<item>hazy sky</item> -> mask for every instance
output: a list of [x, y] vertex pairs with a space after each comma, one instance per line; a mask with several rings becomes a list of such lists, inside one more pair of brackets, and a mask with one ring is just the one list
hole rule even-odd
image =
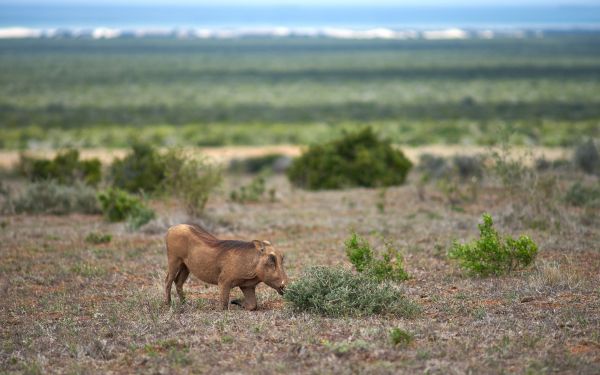
[[53, 4], [67, 4], [90, 5], [113, 4], [159, 5], [253, 5], [321, 5], [325, 6], [330, 5], [386, 5], [407, 6], [422, 5], [431, 6], [474, 5], [478, 6], [485, 5], [523, 5], [527, 6], [536, 5], [600, 5], [600, 0], [503, 0], [401, 0], [171, 0], [130, 0], [126, 2], [115, 0], [21, 0], [0, 0], [0, 4], [22, 4], [31, 3], [52, 5]]

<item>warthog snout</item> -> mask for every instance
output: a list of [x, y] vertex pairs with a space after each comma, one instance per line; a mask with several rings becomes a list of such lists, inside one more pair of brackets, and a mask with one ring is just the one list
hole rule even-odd
[[286, 287], [286, 283], [284, 282], [283, 281], [280, 287], [276, 289], [279, 294], [282, 295], [284, 294]]

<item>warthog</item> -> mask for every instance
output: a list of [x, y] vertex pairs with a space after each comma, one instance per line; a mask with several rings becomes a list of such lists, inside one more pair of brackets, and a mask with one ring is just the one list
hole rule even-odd
[[[183, 286], [190, 272], [202, 281], [212, 284], [217, 284], [220, 289], [220, 301], [223, 309], [228, 310], [230, 290], [235, 287], [239, 287], [243, 293], [245, 298], [241, 305], [248, 310], [255, 310], [257, 306], [255, 291], [257, 284], [264, 282], [281, 294], [288, 282], [288, 278], [284, 270], [282, 253], [274, 248], [269, 241], [258, 241], [220, 240], [199, 226], [195, 225], [180, 224], [169, 228], [166, 237], [168, 264], [168, 271], [165, 282], [165, 303], [170, 306], [171, 298], [171, 286], [175, 281], [177, 293], [183, 303], [184, 299]], [[231, 303], [240, 304], [238, 300]]]

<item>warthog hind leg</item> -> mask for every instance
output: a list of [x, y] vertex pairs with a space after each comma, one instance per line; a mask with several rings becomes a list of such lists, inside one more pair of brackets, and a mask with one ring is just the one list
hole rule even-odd
[[185, 295], [183, 291], [183, 285], [187, 279], [190, 273], [190, 272], [186, 265], [182, 264], [180, 267], [179, 271], [175, 279], [176, 290], [182, 304], [185, 300]]

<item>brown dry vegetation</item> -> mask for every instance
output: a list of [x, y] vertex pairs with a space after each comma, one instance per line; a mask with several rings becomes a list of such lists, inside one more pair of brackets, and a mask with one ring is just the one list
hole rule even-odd
[[[227, 190], [237, 186], [241, 178], [228, 176], [223, 192], [209, 201], [204, 224], [223, 238], [269, 239], [286, 254], [287, 273], [293, 280], [307, 265], [348, 265], [342, 245], [353, 228], [376, 243], [380, 233], [404, 252], [406, 270], [414, 277], [404, 283], [407, 295], [424, 309], [419, 316], [411, 320], [377, 316], [366, 318], [327, 318], [290, 312], [277, 294], [265, 285], [258, 289], [259, 310], [251, 313], [234, 307], [226, 313], [218, 309], [218, 287], [206, 285], [193, 278], [186, 284], [188, 299], [184, 305], [163, 306], [161, 289], [166, 265], [164, 230], [171, 224], [188, 220], [177, 206], [168, 202], [154, 202], [159, 217], [139, 232], [128, 232], [123, 224], [105, 223], [101, 216], [6, 216], [0, 219], [0, 322], [0, 371], [8, 373], [310, 373], [559, 373], [596, 374], [600, 372], [600, 214], [597, 209], [571, 208], [559, 202], [560, 218], [538, 212], [533, 226], [515, 220], [514, 209], [522, 201], [491, 184], [480, 185], [477, 196], [454, 206], [430, 183], [420, 194], [416, 186], [419, 176], [414, 172], [406, 186], [386, 189], [385, 195], [374, 189], [310, 192], [293, 189], [282, 176], [269, 177], [266, 186], [276, 188], [278, 200], [243, 205], [227, 201]], [[477, 234], [477, 225], [484, 210], [496, 217], [499, 231], [512, 234], [527, 233], [539, 244], [540, 252], [533, 268], [504, 277], [469, 278], [446, 259], [445, 254], [453, 239], [471, 239]], [[389, 338], [390, 329], [400, 327], [415, 336], [410, 345], [394, 347]], [[92, 245], [84, 240], [90, 232], [112, 233], [112, 242]], [[242, 297], [238, 290], [231, 297]]]

